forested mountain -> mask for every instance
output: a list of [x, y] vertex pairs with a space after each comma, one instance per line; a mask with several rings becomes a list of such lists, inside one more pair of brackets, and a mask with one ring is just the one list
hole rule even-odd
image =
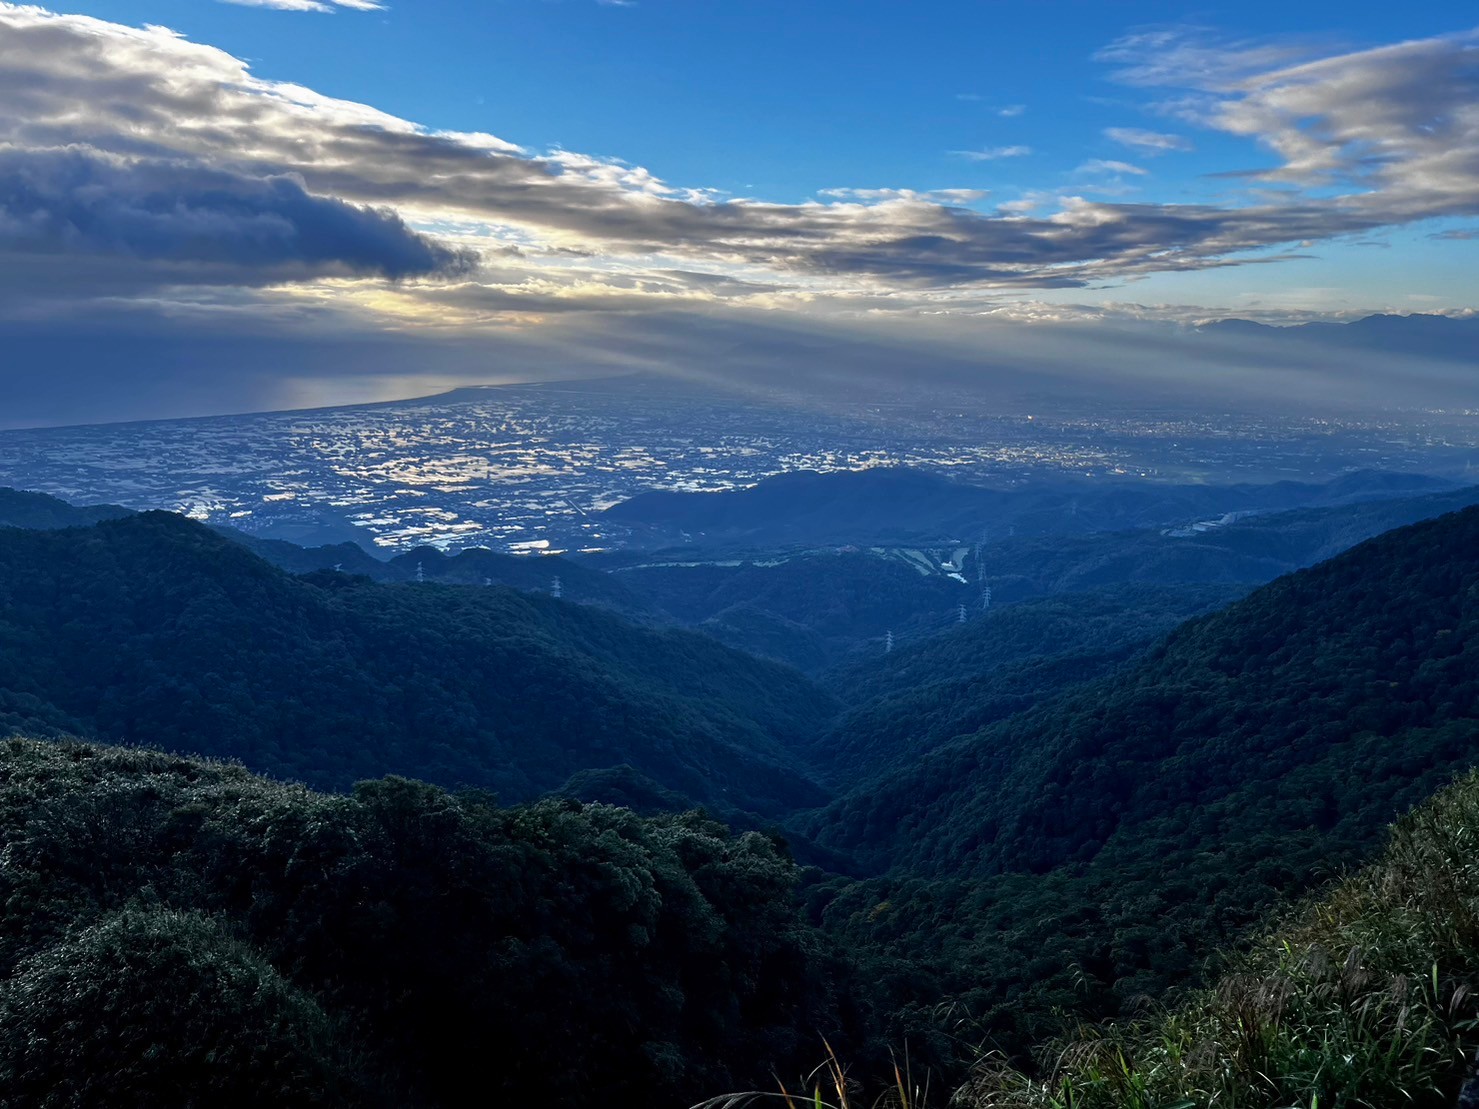
[[1479, 485], [1413, 497], [1399, 497], [1197, 523], [1173, 528], [1144, 529], [1101, 536], [1014, 539], [987, 547], [980, 570], [1000, 600], [1013, 600], [1124, 583], [1260, 583], [1329, 558], [1383, 532], [1479, 503]]
[[1479, 976], [1479, 869], [1474, 864], [1474, 843], [1479, 831], [1479, 777], [1471, 774], [1399, 820], [1378, 860], [1260, 928], [1250, 951], [1228, 955], [1225, 969], [1204, 989], [1185, 992], [1129, 1021], [1098, 1027], [1080, 1025], [1041, 1047], [1041, 1066], [1026, 1074], [997, 1059], [985, 1059], [950, 1103], [960, 1109], [1122, 1109], [1128, 1106], [1220, 1106], [1229, 1109], [1280, 1109], [1291, 1106], [1413, 1106], [1417, 1109], [1469, 1109], [1479, 1092], [1473, 1064], [1476, 1042], [1473, 991]]
[[645, 820], [621, 809], [554, 801], [514, 810], [397, 778], [360, 784], [351, 796], [318, 794], [254, 777], [238, 767], [135, 750], [12, 739], [0, 742], [0, 827], [7, 861], [0, 875], [0, 1099], [8, 1106], [449, 1106], [470, 1104], [683, 1109], [714, 1089], [749, 1087], [807, 1068], [823, 1034], [850, 1051], [858, 1044], [846, 970], [815, 932], [798, 921], [792, 897], [796, 869], [764, 835], [738, 836], [696, 814]]
[[605, 611], [497, 588], [380, 585], [338, 573], [295, 579], [200, 525], [168, 514], [148, 512], [69, 532], [0, 530], [0, 693], [10, 721], [120, 740], [144, 739], [171, 749], [240, 758], [256, 769], [326, 787], [345, 788], [358, 778], [400, 772], [447, 785], [489, 787], [514, 800], [556, 789], [576, 771], [629, 764], [662, 786], [718, 810], [788, 811], [819, 799], [790, 752], [831, 716], [831, 700], [798, 675], [687, 632], [642, 630]]
[[299, 576], [325, 569], [365, 576], [376, 582], [411, 582], [424, 581], [478, 586], [493, 585], [558, 596], [569, 601], [602, 605], [650, 620], [654, 615], [645, 601], [632, 593], [615, 577], [556, 555], [509, 555], [482, 548], [470, 548], [451, 555], [427, 546], [384, 558], [374, 557], [352, 542], [308, 548], [279, 540], [261, 539], [228, 528], [216, 529], [272, 564]]
[[[300, 576], [324, 569], [364, 576], [378, 582], [438, 581], [471, 585], [501, 585], [529, 592], [555, 593], [571, 601], [600, 604], [650, 619], [646, 602], [635, 596], [612, 576], [556, 555], [515, 556], [475, 547], [450, 555], [429, 546], [379, 558], [354, 541], [307, 548], [281, 539], [262, 538], [229, 526], [213, 525], [213, 530], [286, 571]], [[133, 515], [135, 511], [116, 505], [77, 506], [49, 495], [0, 487], [0, 526], [42, 531], [85, 526]]]
[[[1336, 503], [1332, 506], [1204, 520], [1180, 515], [1180, 525], [1109, 532], [1002, 537], [974, 547], [785, 550], [721, 557], [713, 550], [694, 546], [657, 555], [610, 554], [591, 558], [502, 554], [476, 547], [451, 555], [426, 547], [379, 559], [352, 542], [309, 549], [224, 528], [217, 530], [275, 565], [299, 575], [331, 569], [384, 581], [504, 586], [610, 608], [644, 624], [688, 626], [732, 647], [787, 663], [816, 676], [836, 665], [876, 657], [890, 631], [900, 644], [954, 629], [960, 604], [972, 615], [979, 611], [982, 585], [990, 585], [997, 604], [1123, 585], [1218, 584], [1228, 595], [1321, 560], [1383, 531], [1479, 502], [1479, 486], [1412, 497], [1429, 479], [1366, 472], [1320, 486], [1293, 484], [1208, 491], [1167, 489], [1178, 511], [1191, 512], [1212, 500], [1278, 504], [1303, 497]], [[0, 526], [38, 527], [82, 526], [128, 513], [112, 505], [75, 508], [50, 497], [0, 490]], [[962, 486], [944, 482], [957, 507]], [[1073, 528], [1065, 515], [1049, 529]]]
[[808, 553], [792, 558], [754, 560], [728, 564], [646, 565], [617, 570], [611, 575], [651, 607], [739, 649], [785, 661], [814, 674], [837, 662], [865, 641], [882, 638], [890, 629], [901, 636], [934, 632], [955, 619], [957, 606], [964, 600], [976, 601], [976, 593], [960, 582], [939, 574], [926, 575], [904, 561], [880, 558], [866, 551]]
[[[178, 1043], [217, 1042], [218, 1024], [186, 1019], [127, 975], [171, 960], [214, 969], [197, 987], [262, 1035], [242, 1074], [274, 1058], [302, 1089], [365, 1103], [443, 1104], [441, 1047], [392, 1025], [387, 997], [408, 997], [400, 968], [366, 979], [326, 955], [345, 929], [368, 962], [409, 943], [402, 920], [428, 912], [416, 898], [487, 883], [520, 899], [581, 898], [592, 873], [647, 906], [643, 874], [679, 866], [717, 905], [725, 897], [777, 899], [750, 943], [790, 954], [756, 956], [743, 983], [700, 1004], [719, 1006], [708, 1032], [671, 1019], [665, 1005], [707, 913], [677, 878], [651, 879], [663, 942], [653, 925], [607, 933], [583, 907], [551, 946], [520, 938], [497, 1012], [449, 986], [468, 930], [512, 928], [473, 900], [444, 905], [447, 954], [408, 962], [404, 973], [428, 984], [423, 1013], [462, 1013], [448, 1043], [521, 1007], [543, 1045], [573, 1029], [590, 1039], [570, 1074], [607, 1076], [623, 1051], [644, 1061], [613, 1081], [653, 1083], [665, 1098], [713, 1093], [756, 1073], [752, 1061], [791, 1066], [807, 1055], [806, 1037], [825, 1024], [855, 1041], [908, 1043], [918, 1062], [963, 1078], [983, 1039], [1021, 1060], [1068, 1018], [1121, 1014], [1138, 997], [1205, 980], [1219, 947], [1380, 844], [1387, 821], [1479, 761], [1479, 507], [1381, 536], [1219, 608], [1249, 587], [1235, 582], [1114, 584], [996, 606], [823, 672], [824, 684], [689, 633], [634, 624], [608, 609], [481, 585], [478, 552], [449, 559], [421, 551], [390, 564], [390, 572], [469, 584], [374, 580], [318, 568], [296, 578], [203, 526], [167, 514], [133, 514], [68, 531], [0, 530], [0, 724], [42, 735], [77, 734], [241, 759], [280, 778], [342, 790], [390, 771], [521, 799], [552, 793], [668, 814], [653, 821], [550, 798], [529, 811], [395, 781], [360, 787], [353, 801], [251, 780], [189, 759], [24, 742], [10, 751], [28, 770], [0, 778], [12, 843], [30, 844], [33, 826], [80, 848], [46, 842], [25, 892], [6, 895], [35, 938], [15, 941], [0, 1012], [13, 1013], [15, 1028], [68, 1021], [76, 998], [136, 1000]], [[762, 616], [789, 605], [840, 639], [848, 620], [902, 618], [921, 584], [968, 585], [859, 551], [728, 567], [673, 567], [692, 588], [670, 592], [676, 617], [693, 621], [714, 604]], [[1275, 564], [1389, 521], [1436, 511], [1473, 491], [1220, 523], [1203, 531], [1097, 537], [1236, 560], [1262, 544]], [[762, 822], [793, 830], [796, 855], [814, 864], [797, 873], [765, 837], [730, 841], [701, 818], [677, 815], [697, 803], [745, 828]], [[429, 887], [405, 860], [441, 851], [445, 829], [479, 859], [473, 878], [443, 873]], [[0, 1064], [37, 1087], [60, 1080], [55, 1058], [12, 1039]], [[1055, 569], [1032, 539], [986, 547], [1049, 580]], [[624, 1012], [610, 993], [630, 962], [659, 985]], [[581, 568], [657, 612], [631, 572]], [[627, 842], [645, 854], [622, 873], [582, 867]], [[394, 907], [361, 916], [364, 882], [383, 882]], [[229, 867], [214, 852], [221, 825], [243, 822]], [[597, 991], [592, 1026], [559, 999]], [[292, 895], [327, 900], [277, 902], [278, 851]], [[534, 1062], [498, 1080], [532, 1090]], [[899, 592], [878, 588], [880, 566], [897, 568]], [[818, 592], [820, 570], [859, 561]]]
[[0, 528], [47, 529], [88, 526], [106, 520], [119, 518], [130, 514], [130, 510], [116, 505], [75, 506], [61, 499], [44, 494], [0, 487]]
[[819, 841], [888, 872], [870, 882], [820, 882], [811, 892], [812, 912], [857, 952], [871, 952], [875, 979], [894, 983], [897, 1010], [922, 1022], [941, 998], [953, 997], [1005, 1043], [1021, 1045], [1053, 1032], [1055, 1008], [1103, 1016], [1131, 999], [1194, 978], [1201, 956], [1257, 920], [1278, 897], [1297, 894], [1373, 849], [1391, 819], [1479, 760], [1479, 509], [1469, 509], [1379, 537], [1316, 567], [1281, 579], [1227, 608], [1183, 625], [1133, 666], [939, 748], [911, 765], [904, 760], [815, 817], [806, 827]]
[[[1355, 475], [1323, 487], [1295, 486], [1339, 503], [1322, 507], [1204, 520], [1182, 515], [1179, 525], [1077, 535], [1063, 534], [1005, 537], [997, 526], [982, 546], [928, 550], [852, 548], [721, 556], [699, 547], [672, 550], [634, 565], [631, 556], [592, 560], [591, 565], [611, 567], [615, 578], [652, 611], [665, 613], [732, 646], [788, 662], [816, 675], [836, 665], [879, 654], [888, 631], [904, 642], [954, 628], [961, 603], [972, 618], [979, 610], [982, 586], [990, 586], [996, 604], [1131, 584], [1151, 586], [1212, 584], [1228, 588], [1227, 596], [1330, 557], [1376, 534], [1479, 502], [1479, 486], [1415, 496], [1401, 494], [1406, 479], [1380, 480], [1384, 475]], [[957, 578], [942, 570], [959, 552], [963, 558]], [[1277, 501], [1277, 492], [1259, 495]]]
[[822, 681], [849, 709], [810, 748], [810, 759], [826, 779], [846, 783], [897, 772], [944, 743], [1052, 699], [1058, 692], [1114, 671], [1150, 643], [1190, 617], [1218, 608], [1242, 594], [1240, 587], [1138, 585], [1064, 595], [997, 608], [941, 634], [914, 641], [889, 654], [861, 659], [823, 675]]
[[[1245, 821], [1264, 806], [1284, 811], [1262, 830], [1314, 822], [1327, 830], [1346, 818], [1382, 810], [1390, 817], [1413, 801], [1385, 797], [1380, 782], [1407, 789], [1412, 774], [1401, 767], [1447, 751], [1429, 764], [1436, 770], [1466, 762], [1479, 726], [1479, 645], [1470, 639], [1479, 628], [1479, 509], [1470, 509], [1380, 537], [1319, 566], [1281, 579], [1223, 610], [1180, 627], [1137, 668], [1024, 715], [924, 760], [883, 790], [837, 804], [819, 825], [833, 843], [864, 846], [924, 872], [1041, 871], [1071, 860], [1088, 860], [1114, 836], [1177, 807], [1201, 834], [1212, 834], [1209, 812], [1224, 804]], [[1327, 783], [1312, 795], [1301, 770]]]

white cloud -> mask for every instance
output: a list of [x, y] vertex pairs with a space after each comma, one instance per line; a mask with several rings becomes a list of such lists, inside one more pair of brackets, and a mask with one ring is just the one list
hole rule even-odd
[[1194, 148], [1191, 141], [1178, 135], [1137, 128], [1119, 127], [1105, 128], [1104, 135], [1114, 142], [1137, 149], [1152, 156], [1161, 153], [1172, 151], [1189, 151]]
[[1142, 167], [1116, 160], [1092, 159], [1081, 163], [1074, 172], [1084, 174], [1107, 174], [1141, 176], [1147, 175], [1149, 171]]
[[862, 188], [838, 187], [819, 190], [817, 195], [834, 199], [864, 201], [903, 200], [948, 204], [970, 204], [985, 198], [990, 193], [985, 190], [966, 188], [949, 188], [921, 191], [904, 188]]
[[377, 0], [220, 0], [224, 2], [241, 6], [264, 7], [278, 10], [295, 11], [330, 12], [340, 8], [361, 11], [374, 11], [385, 10], [385, 5]]
[[1032, 149], [1025, 145], [1009, 145], [977, 150], [957, 150], [950, 153], [970, 161], [980, 162], [1027, 156], [1032, 154]]

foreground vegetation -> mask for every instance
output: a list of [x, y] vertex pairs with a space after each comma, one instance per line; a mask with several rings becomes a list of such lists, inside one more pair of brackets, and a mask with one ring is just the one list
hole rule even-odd
[[857, 1050], [856, 986], [816, 932], [800, 924], [792, 896], [796, 868], [769, 838], [753, 833], [735, 837], [698, 814], [644, 820], [623, 809], [557, 800], [513, 809], [401, 779], [363, 783], [347, 796], [270, 783], [238, 767], [135, 750], [11, 739], [0, 746], [0, 1094], [10, 1107], [193, 1105], [435, 1106], [479, 1103], [682, 1107], [709, 1090], [767, 1081], [773, 1068], [799, 1072], [823, 1033]]
[[1398, 822], [1383, 856], [1285, 918], [1215, 983], [1140, 1021], [1086, 1028], [1041, 1050], [1042, 1073], [1031, 1077], [997, 1059], [986, 1059], [953, 1103], [971, 1109], [1154, 1109], [1170, 1106], [1258, 1109], [1414, 1106], [1453, 1106], [1479, 1040], [1479, 774], [1471, 774]]

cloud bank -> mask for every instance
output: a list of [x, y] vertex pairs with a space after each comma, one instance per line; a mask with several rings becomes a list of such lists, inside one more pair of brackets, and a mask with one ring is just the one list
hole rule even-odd
[[394, 211], [367, 208], [307, 192], [301, 179], [292, 175], [260, 176], [154, 158], [123, 158], [86, 147], [21, 150], [0, 148], [0, 251], [12, 254], [114, 255], [135, 259], [138, 280], [177, 281], [227, 271], [241, 281], [270, 282], [327, 275], [399, 278], [465, 272], [474, 262], [469, 252], [452, 250], [410, 230]]
[[[157, 28], [137, 29], [5, 3], [0, 6], [0, 133], [12, 177], [28, 159], [40, 179], [64, 156], [112, 167], [116, 177], [158, 180], [167, 172], [229, 175], [237, 185], [221, 221], [223, 245], [242, 242], [245, 181], [256, 180], [259, 198], [287, 204], [281, 181], [297, 181], [305, 221], [311, 196], [341, 219], [339, 232], [301, 239], [305, 263], [394, 275], [443, 272], [457, 255], [399, 227], [378, 209], [389, 208], [418, 228], [460, 222], [524, 248], [524, 257], [559, 252], [628, 266], [677, 259], [687, 268], [755, 276], [810, 297], [1080, 287], [1144, 275], [1235, 264], [1250, 253], [1446, 215], [1479, 214], [1479, 86], [1473, 33], [1326, 58], [1250, 75], [1245, 57], [1230, 75], [1176, 39], [1126, 40], [1108, 52], [1132, 81], [1181, 95], [1176, 111], [1198, 126], [1249, 139], [1276, 159], [1247, 175], [1283, 190], [1250, 192], [1244, 204], [1106, 203], [1067, 195], [1046, 215], [965, 207], [932, 194], [841, 197], [796, 205], [740, 200], [668, 184], [643, 168], [571, 152], [531, 153], [490, 135], [433, 132], [364, 105], [331, 99], [303, 87], [257, 79], [240, 59]], [[1170, 132], [1111, 128], [1109, 138], [1148, 153], [1181, 151], [1190, 141]], [[363, 251], [350, 247], [351, 226], [380, 245]], [[1002, 158], [1026, 152], [1016, 147], [974, 152], [976, 158]], [[8, 203], [2, 215], [11, 226], [26, 216]], [[269, 235], [249, 257], [272, 256]]]
[[[658, 341], [676, 332], [722, 334], [759, 359], [764, 327], [787, 333], [786, 352], [838, 350], [835, 319], [939, 317], [1033, 321], [1094, 314], [1092, 307], [1031, 302], [1041, 291], [1103, 288], [1149, 276], [1271, 262], [1310, 245], [1433, 219], [1479, 217], [1479, 31], [1353, 52], [1302, 44], [1222, 43], [1201, 32], [1170, 29], [1125, 37], [1099, 56], [1143, 103], [1146, 119], [1106, 129], [1103, 141], [1165, 166], [1189, 150], [1231, 140], [1247, 151], [1215, 203], [1122, 199], [1151, 173], [1099, 146], [1066, 157], [1059, 190], [1006, 200], [983, 188], [840, 185], [799, 204], [732, 198], [697, 184], [673, 184], [640, 166], [565, 150], [530, 151], [491, 134], [437, 131], [364, 105], [255, 75], [241, 58], [158, 27], [137, 28], [0, 1], [0, 320], [23, 329], [126, 316], [187, 328], [232, 326], [279, 340], [358, 343], [371, 334], [422, 335], [456, 346], [460, 380], [475, 380], [473, 340], [613, 368], [602, 341], [634, 343], [614, 368], [641, 368], [643, 358], [691, 357], [703, 344]], [[260, 6], [308, 10], [379, 8], [373, 0], [261, 0]], [[983, 171], [1031, 152], [1018, 145], [959, 152]], [[562, 329], [582, 341], [539, 348], [539, 337]], [[1190, 311], [1161, 306], [1145, 313], [1180, 320]], [[1473, 232], [1451, 226], [1435, 233], [1457, 239]], [[885, 349], [907, 362], [908, 343]], [[957, 366], [970, 343], [943, 360]]]

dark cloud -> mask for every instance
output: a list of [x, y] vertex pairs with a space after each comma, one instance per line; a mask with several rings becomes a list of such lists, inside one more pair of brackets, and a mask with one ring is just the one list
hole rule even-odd
[[289, 175], [252, 177], [239, 172], [171, 162], [127, 159], [75, 147], [45, 150], [0, 149], [0, 252], [15, 254], [114, 255], [162, 265], [171, 279], [179, 279], [178, 267], [195, 267], [250, 283], [329, 274], [398, 278], [462, 272], [473, 260], [409, 229], [399, 215], [309, 193], [300, 179]]

